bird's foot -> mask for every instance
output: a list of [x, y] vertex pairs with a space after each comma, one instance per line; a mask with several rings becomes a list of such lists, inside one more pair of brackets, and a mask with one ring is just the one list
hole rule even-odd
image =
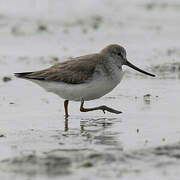
[[85, 112], [97, 110], [102, 110], [105, 115], [106, 110], [107, 111], [112, 113], [119, 114], [123, 112], [114, 109], [106, 106], [104, 105], [92, 108], [85, 108], [83, 107], [84, 103], [84, 99], [81, 99], [81, 103], [80, 110], [81, 112]]
[[117, 114], [123, 113], [122, 112], [114, 109], [106, 106], [104, 105], [97, 107], [97, 109], [102, 110], [105, 115], [105, 113], [106, 111]]

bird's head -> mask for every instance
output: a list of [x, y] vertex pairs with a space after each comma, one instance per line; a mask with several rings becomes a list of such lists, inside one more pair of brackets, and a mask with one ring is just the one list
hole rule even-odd
[[101, 52], [99, 52], [115, 62], [116, 65], [120, 68], [121, 68], [123, 64], [124, 65], [128, 66], [134, 69], [135, 69], [135, 70], [150, 76], [155, 77], [155, 75], [147, 72], [137, 67], [128, 61], [126, 56], [127, 54], [126, 55], [126, 51], [122, 46], [115, 44], [111, 44], [113, 45], [110, 45], [101, 50]]

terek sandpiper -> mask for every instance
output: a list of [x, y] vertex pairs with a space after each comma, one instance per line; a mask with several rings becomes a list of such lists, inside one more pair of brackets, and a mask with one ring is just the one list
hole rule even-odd
[[123, 76], [122, 65], [126, 65], [140, 72], [150, 76], [155, 77], [156, 76], [152, 74], [140, 69], [134, 65], [129, 62], [126, 57], [126, 50], [121, 46], [116, 44], [112, 44], [107, 46], [98, 53], [73, 58], [64, 62], [62, 62], [43, 70], [32, 72], [15, 73], [16, 77], [23, 78], [27, 79], [39, 85], [47, 91], [52, 92], [65, 99], [64, 104], [65, 113], [65, 117], [68, 117], [68, 104], [69, 100], [76, 101], [81, 101], [80, 110], [82, 112], [92, 111], [97, 110], [107, 111], [118, 114], [122, 112], [103, 105], [104, 106], [100, 106], [92, 108], [84, 108], [84, 101], [94, 100], [103, 96], [113, 90], [120, 82]]

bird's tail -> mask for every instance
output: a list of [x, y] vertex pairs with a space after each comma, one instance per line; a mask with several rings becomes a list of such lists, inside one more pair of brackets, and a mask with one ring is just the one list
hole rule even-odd
[[21, 73], [14, 73], [15, 76], [19, 78], [27, 78], [25, 77], [33, 72], [23, 72]]

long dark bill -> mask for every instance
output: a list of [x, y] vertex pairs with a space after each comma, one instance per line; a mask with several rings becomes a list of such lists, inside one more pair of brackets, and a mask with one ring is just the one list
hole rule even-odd
[[155, 77], [155, 75], [147, 72], [143, 70], [142, 70], [129, 62], [129, 61], [126, 60], [125, 66], [126, 65], [140, 72], [150, 76]]

